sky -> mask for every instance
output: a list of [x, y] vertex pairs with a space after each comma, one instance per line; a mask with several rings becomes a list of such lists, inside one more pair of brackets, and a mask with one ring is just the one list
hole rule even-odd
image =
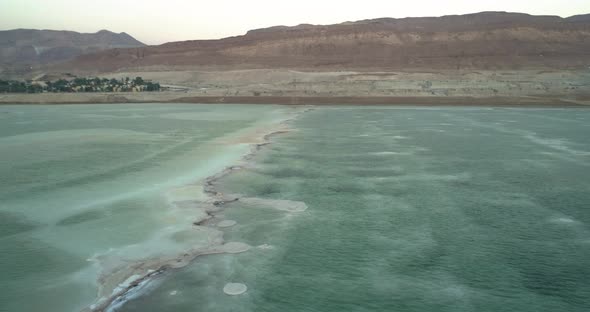
[[472, 13], [484, 11], [503, 11], [527, 13], [537, 15], [558, 15], [563, 17], [590, 13], [590, 0], [498, 0], [490, 1], [468, 0], [419, 0], [396, 1], [392, 0], [365, 0], [361, 1], [341, 0], [302, 0], [292, 1], [270, 0], [206, 0], [168, 0], [164, 1], [146, 0], [101, 0], [97, 1], [61, 0], [0, 0], [0, 30], [23, 28], [65, 30], [71, 30], [81, 32], [94, 32], [105, 29], [119, 33], [124, 32], [147, 44], [158, 44], [173, 41], [204, 39], [214, 39], [245, 34], [248, 30], [279, 25], [293, 26], [304, 23], [315, 24], [333, 24], [348, 21], [385, 17], [401, 18], [406, 17], [435, 16]]

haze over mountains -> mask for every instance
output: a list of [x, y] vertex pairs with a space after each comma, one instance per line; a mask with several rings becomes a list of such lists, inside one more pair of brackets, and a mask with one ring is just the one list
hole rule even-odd
[[281, 68], [327, 70], [369, 70], [458, 69], [583, 68], [590, 66], [590, 15], [581, 15], [568, 18], [553, 16], [533, 16], [525, 14], [498, 12], [484, 12], [475, 14], [453, 16], [397, 19], [385, 18], [323, 26], [303, 25], [292, 27], [281, 26], [249, 31], [246, 35], [216, 40], [200, 40], [168, 43], [158, 46], [109, 50], [81, 56], [56, 69], [106, 72], [110, 71], [139, 69], [160, 70], [195, 68], [227, 69], [246, 68]]
[[72, 59], [80, 55], [97, 52], [108, 49], [119, 48], [141, 47], [146, 46], [126, 33], [117, 34], [106, 30], [100, 31], [96, 33], [79, 33], [71, 31], [38, 30], [28, 29], [17, 29], [13, 30], [0, 31], [0, 67], [8, 67], [12, 68], [27, 67], [64, 61]]

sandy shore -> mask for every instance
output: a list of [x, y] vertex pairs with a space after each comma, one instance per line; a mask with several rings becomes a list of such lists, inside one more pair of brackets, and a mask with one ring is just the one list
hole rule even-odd
[[9, 94], [0, 96], [0, 105], [53, 104], [96, 104], [119, 103], [183, 103], [206, 104], [268, 104], [291, 105], [394, 105], [398, 106], [409, 105], [440, 106], [556, 106], [560, 107], [581, 106], [590, 106], [590, 100], [583, 98], [562, 98], [555, 96], [524, 96], [520, 97], [506, 96], [477, 97], [465, 96], [458, 96], [454, 97], [448, 96], [201, 96], [188, 93], [169, 92], [145, 93], [82, 93], [60, 94]]
[[179, 70], [153, 69], [131, 72], [100, 73], [101, 78], [141, 77], [158, 82], [167, 87], [169, 91], [159, 92], [125, 93], [0, 94], [0, 104], [41, 104], [132, 103], [202, 103], [267, 104], [364, 105], [428, 105], [557, 106], [590, 105], [590, 71], [579, 70], [546, 71], [542, 70], [494, 71], [381, 72], [356, 72], [352, 71], [316, 72], [281, 69], [263, 69], [212, 71], [194, 69]]
[[565, 106], [581, 106], [590, 104], [583, 101], [570, 100], [557, 98], [541, 97], [275, 97], [270, 96], [266, 97], [188, 97], [175, 99], [175, 102], [186, 103], [221, 103], [254, 104], [309, 105], [391, 105], [396, 106], [413, 105], [436, 106]]

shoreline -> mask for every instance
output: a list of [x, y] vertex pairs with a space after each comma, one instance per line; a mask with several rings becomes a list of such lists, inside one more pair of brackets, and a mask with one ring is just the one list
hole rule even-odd
[[227, 104], [266, 104], [289, 105], [307, 105], [330, 106], [346, 105], [359, 106], [369, 105], [396, 106], [544, 106], [551, 107], [586, 106], [580, 102], [575, 102], [558, 98], [520, 97], [444, 97], [434, 96], [430, 97], [424, 96], [403, 97], [379, 96], [363, 96], [355, 97], [345, 96], [323, 97], [310, 96], [308, 97], [282, 97], [268, 96], [260, 97], [249, 96], [245, 97], [189, 97], [176, 99], [175, 101], [180, 103]]
[[[204, 255], [225, 254], [239, 253], [248, 251], [252, 246], [237, 242], [227, 242], [223, 240], [223, 229], [215, 229], [222, 233], [221, 240], [217, 243], [205, 249], [190, 249], [175, 257], [161, 260], [153, 259], [146, 259], [134, 265], [141, 267], [144, 273], [135, 272], [131, 267], [126, 281], [117, 285], [109, 296], [101, 296], [99, 291], [96, 301], [84, 308], [81, 312], [108, 312], [123, 305], [132, 297], [138, 294], [143, 287], [155, 279], [174, 269], [179, 269], [188, 265], [197, 258]], [[215, 218], [217, 213], [222, 212], [225, 204], [238, 200], [234, 198], [227, 198], [215, 189], [215, 182], [237, 170], [242, 168], [239, 163], [249, 161], [262, 147], [272, 144], [271, 138], [276, 135], [287, 133], [291, 131], [287, 124], [309, 110], [294, 111], [296, 115], [281, 121], [274, 125], [266, 132], [255, 139], [256, 142], [249, 143], [250, 147], [249, 152], [243, 155], [237, 163], [228, 164], [224, 169], [198, 182], [203, 188], [203, 193], [208, 197], [206, 199], [198, 203], [209, 207], [202, 210], [206, 213], [205, 217], [194, 222], [193, 226], [213, 227], [207, 221]], [[99, 290], [106, 283], [99, 278]]]
[[174, 104], [247, 104], [254, 105], [258, 104], [265, 105], [269, 104], [282, 105], [307, 105], [330, 106], [342, 105], [365, 106], [373, 105], [380, 106], [487, 106], [510, 107], [590, 107], [590, 100], [585, 98], [577, 99], [554, 96], [501, 96], [483, 97], [461, 96], [200, 96], [192, 96], [188, 94], [180, 94], [176, 92], [163, 92], [153, 93], [104, 93], [46, 94], [16, 94], [0, 95], [0, 106], [7, 105], [56, 105], [89, 104]]
[[0, 94], [0, 104], [44, 104], [131, 103], [200, 103], [307, 105], [385, 105], [468, 106], [590, 106], [590, 72], [586, 69], [550, 69], [544, 68], [500, 69], [492, 70], [488, 69], [424, 70], [389, 70], [382, 68], [375, 68], [358, 71], [349, 68], [336, 70], [284, 68], [264, 69], [169, 67], [127, 69], [122, 71], [94, 73], [77, 72], [77, 75], [97, 75], [101, 78], [122, 79], [139, 76], [147, 80], [156, 81], [171, 88], [155, 92], [110, 92], [72, 93]]

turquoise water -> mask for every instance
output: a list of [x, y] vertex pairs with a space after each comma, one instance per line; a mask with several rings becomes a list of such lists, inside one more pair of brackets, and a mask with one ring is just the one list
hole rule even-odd
[[[240, 169], [216, 182], [216, 190], [241, 199], [225, 206], [205, 228], [214, 229], [218, 220], [235, 220], [238, 224], [223, 230], [225, 241], [245, 242], [253, 247], [245, 253], [200, 256], [187, 267], [167, 271], [116, 311], [589, 311], [590, 303], [590, 109], [571, 109], [320, 107], [303, 114], [290, 124], [296, 131], [276, 136]], [[158, 105], [74, 105], [70, 106], [22, 106], [0, 107], [0, 221], [0, 286], [0, 311], [78, 311], [93, 302], [97, 293], [96, 277], [102, 265], [149, 258], [158, 253], [175, 253], [191, 246], [191, 211], [175, 211], [173, 200], [200, 197], [195, 182], [237, 162], [250, 149], [235, 138], [284, 118], [291, 109], [272, 106]], [[223, 286], [231, 282], [247, 284], [247, 293], [237, 296], [224, 295]], [[292, 206], [307, 206], [305, 211], [284, 211]]]
[[284, 118], [287, 109], [274, 106], [148, 105], [66, 105], [62, 106], [0, 106], [0, 286], [0, 311], [78, 311], [94, 302], [98, 291], [97, 279], [100, 273], [145, 259], [181, 252], [196, 243], [199, 239], [186, 239], [196, 212], [178, 209], [172, 204], [175, 200], [199, 198], [200, 188], [191, 189], [191, 184], [216, 173], [250, 151], [249, 145], [225, 142], [234, 137]]
[[[258, 153], [249, 166], [224, 178], [217, 188], [228, 194], [237, 194], [243, 198], [274, 199], [275, 208], [260, 200], [238, 201], [225, 206], [224, 218], [238, 221], [237, 225], [224, 231], [227, 239], [241, 241], [258, 247], [239, 255], [214, 255], [201, 257], [189, 266], [161, 277], [145, 294], [130, 301], [119, 311], [528, 311], [590, 311], [590, 109], [392, 108], [337, 107], [316, 109], [301, 116], [293, 125], [298, 131], [275, 137], [274, 143]], [[231, 298], [221, 291], [228, 282], [246, 283], [248, 292]], [[308, 210], [289, 213], [276, 208], [294, 201], [306, 203]]]

